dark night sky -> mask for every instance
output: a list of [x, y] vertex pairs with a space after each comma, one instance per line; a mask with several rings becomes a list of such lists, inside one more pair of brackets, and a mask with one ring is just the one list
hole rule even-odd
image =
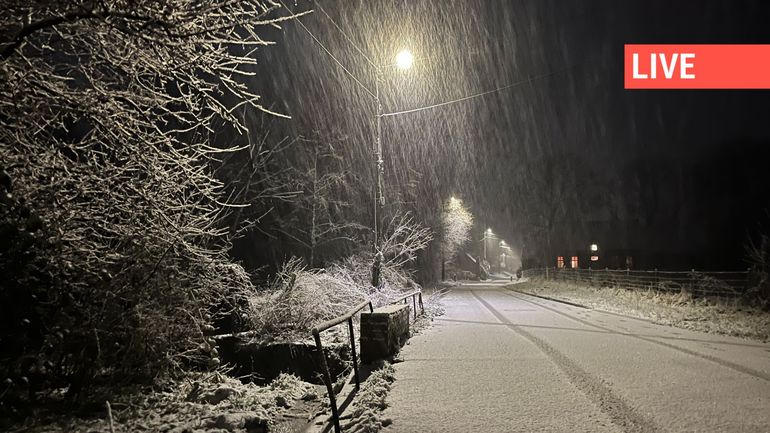
[[[596, 225], [606, 228], [604, 236], [617, 248], [642, 248], [671, 253], [701, 254], [713, 250], [712, 259], [692, 258], [691, 266], [742, 267], [743, 244], [766, 220], [770, 133], [768, 91], [627, 91], [623, 89], [623, 43], [770, 43], [770, 1], [523, 1], [325, 1], [318, 3], [361, 49], [380, 64], [406, 46], [416, 54], [415, 67], [407, 73], [388, 70], [383, 79], [385, 112], [446, 101], [535, 77], [532, 81], [496, 94], [431, 110], [385, 119], [383, 125], [388, 184], [405, 189], [419, 181], [416, 195], [429, 195], [434, 204], [454, 193], [470, 203], [478, 219], [524, 250], [541, 241], [546, 230], [559, 247], [574, 249], [597, 236]], [[289, 23], [273, 37], [279, 45], [261, 51], [258, 91], [294, 119], [277, 123], [272, 127], [287, 134], [319, 130], [347, 134], [356, 145], [349, 155], [350, 163], [364, 172], [371, 141], [372, 100], [298, 25]], [[371, 67], [314, 3], [297, 2], [296, 10], [315, 8], [317, 12], [301, 20], [347, 68], [366, 85], [373, 86]], [[543, 224], [541, 214], [555, 215], [550, 224]]]

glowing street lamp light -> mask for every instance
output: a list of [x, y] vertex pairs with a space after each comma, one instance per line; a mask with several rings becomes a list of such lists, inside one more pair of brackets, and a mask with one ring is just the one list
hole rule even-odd
[[396, 59], [396, 65], [401, 69], [407, 69], [411, 68], [414, 60], [413, 56], [409, 50], [404, 49], [397, 54]]

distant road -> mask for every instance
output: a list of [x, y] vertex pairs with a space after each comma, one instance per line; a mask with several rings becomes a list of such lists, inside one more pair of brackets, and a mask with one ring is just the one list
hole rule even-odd
[[395, 364], [397, 375], [383, 416], [394, 421], [384, 433], [445, 432], [770, 432], [770, 345], [657, 325], [641, 320], [558, 303], [510, 291], [501, 286], [474, 283], [455, 287], [443, 298], [447, 314], [438, 318], [433, 328], [414, 338], [402, 351], [403, 362]]

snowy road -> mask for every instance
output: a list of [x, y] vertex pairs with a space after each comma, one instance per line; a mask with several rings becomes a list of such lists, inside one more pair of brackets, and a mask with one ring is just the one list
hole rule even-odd
[[396, 364], [397, 375], [383, 416], [394, 422], [383, 431], [388, 433], [441, 432], [519, 432], [550, 431], [575, 432], [688, 432], [770, 432], [770, 345], [662, 326], [639, 320], [558, 303], [496, 287], [477, 285], [455, 288], [444, 297], [446, 312], [429, 331], [413, 338], [402, 351], [403, 362]]

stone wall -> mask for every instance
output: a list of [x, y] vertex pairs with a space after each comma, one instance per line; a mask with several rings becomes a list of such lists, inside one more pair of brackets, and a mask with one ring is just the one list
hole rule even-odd
[[396, 304], [378, 308], [371, 312], [361, 312], [360, 344], [361, 358], [361, 363], [367, 363], [396, 354], [409, 337], [409, 326], [410, 306], [405, 304]]

